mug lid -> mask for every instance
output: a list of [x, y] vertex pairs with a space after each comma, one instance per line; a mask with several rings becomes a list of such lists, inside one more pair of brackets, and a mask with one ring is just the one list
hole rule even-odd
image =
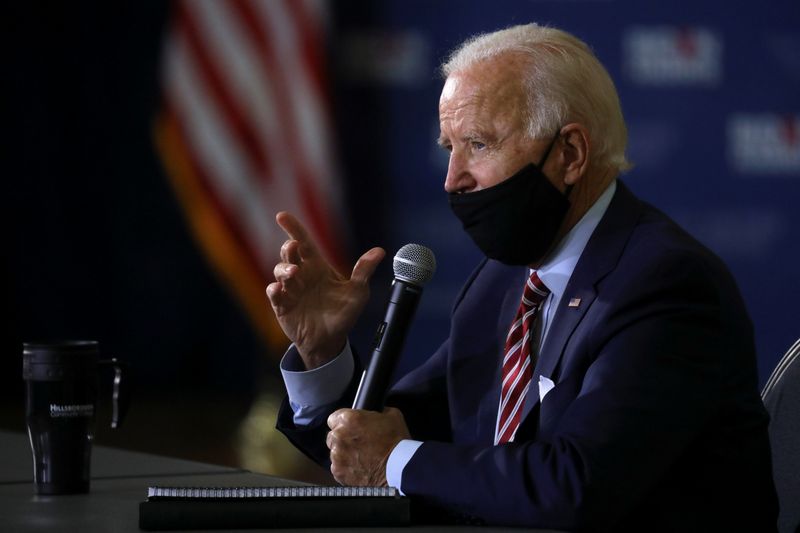
[[23, 343], [23, 354], [25, 362], [31, 364], [76, 363], [89, 363], [97, 359], [99, 352], [99, 346], [97, 341], [91, 340], [69, 340], [65, 341], [31, 342]]

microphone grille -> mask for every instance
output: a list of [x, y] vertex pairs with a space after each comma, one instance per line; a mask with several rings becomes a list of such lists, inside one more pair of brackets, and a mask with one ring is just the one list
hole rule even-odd
[[416, 244], [407, 244], [400, 248], [394, 257], [393, 264], [394, 274], [396, 278], [421, 286], [428, 282], [434, 275], [436, 268], [436, 262], [434, 254], [430, 249], [424, 246]]

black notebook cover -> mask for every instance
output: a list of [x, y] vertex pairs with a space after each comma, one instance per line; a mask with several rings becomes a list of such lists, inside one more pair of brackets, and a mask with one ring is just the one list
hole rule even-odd
[[182, 487], [149, 487], [147, 500], [141, 503], [139, 509], [139, 527], [143, 530], [220, 529], [273, 528], [354, 527], [401, 526], [410, 524], [410, 508], [408, 498], [402, 497], [394, 488], [352, 487], [272, 487], [222, 488]]

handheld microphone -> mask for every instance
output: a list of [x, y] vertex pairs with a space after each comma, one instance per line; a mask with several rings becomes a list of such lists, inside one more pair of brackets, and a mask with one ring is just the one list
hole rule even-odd
[[399, 359], [407, 332], [421, 295], [423, 285], [431, 279], [436, 269], [435, 256], [431, 250], [418, 244], [407, 244], [399, 249], [393, 260], [394, 280], [384, 319], [379, 325], [375, 336], [373, 352], [368, 366], [362, 375], [360, 384], [356, 393], [353, 409], [363, 409], [375, 411], [382, 411], [391, 376]]

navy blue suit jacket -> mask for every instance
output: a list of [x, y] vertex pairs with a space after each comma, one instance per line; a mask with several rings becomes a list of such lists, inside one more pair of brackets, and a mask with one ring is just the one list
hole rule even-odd
[[[528, 269], [486, 260], [475, 270], [454, 305], [449, 338], [431, 358], [396, 384], [387, 403], [401, 408], [413, 437], [424, 442], [403, 471], [402, 488], [409, 495], [481, 518], [489, 523], [579, 530], [652, 531], [775, 531], [777, 511], [767, 436], [767, 417], [759, 396], [752, 328], [736, 285], [722, 262], [660, 212], [636, 199], [621, 182], [617, 192], [576, 265], [535, 365], [533, 381], [514, 442], [493, 447], [504, 340], [520, 300]], [[327, 460], [323, 428], [295, 429], [286, 405], [279, 418], [279, 429], [321, 463]], [[553, 379], [555, 386], [540, 403], [536, 385], [540, 375]], [[567, 305], [573, 297], [581, 299], [577, 308]]]

